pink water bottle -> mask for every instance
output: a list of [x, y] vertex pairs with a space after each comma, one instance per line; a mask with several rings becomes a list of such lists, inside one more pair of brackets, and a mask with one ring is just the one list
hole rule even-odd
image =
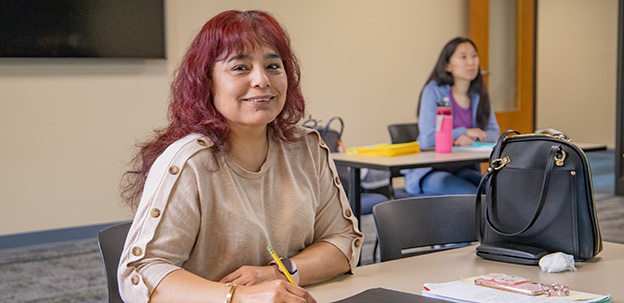
[[436, 130], [436, 138], [435, 149], [437, 153], [450, 153], [452, 150], [452, 143], [453, 145], [452, 134], [453, 128], [451, 110], [449, 99], [448, 97], [444, 97], [443, 99], [437, 102]]

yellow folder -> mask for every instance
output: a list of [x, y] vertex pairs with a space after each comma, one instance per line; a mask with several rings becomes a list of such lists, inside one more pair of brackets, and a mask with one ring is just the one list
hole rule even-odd
[[372, 146], [352, 147], [347, 149], [346, 153], [350, 155], [370, 156], [383, 157], [390, 157], [408, 154], [416, 153], [420, 152], [419, 143], [417, 142], [407, 142], [409, 143], [387, 144], [379, 144]]

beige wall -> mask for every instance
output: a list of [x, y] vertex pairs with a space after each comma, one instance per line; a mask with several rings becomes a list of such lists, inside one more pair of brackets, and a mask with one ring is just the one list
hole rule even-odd
[[[0, 168], [0, 235], [120, 221], [131, 217], [129, 210], [120, 204], [117, 185], [120, 175], [133, 152], [133, 144], [164, 124], [170, 76], [191, 39], [207, 19], [225, 9], [261, 9], [271, 11], [289, 31], [296, 52], [302, 62], [304, 91], [310, 115], [325, 120], [337, 115], [344, 118], [346, 125], [344, 140], [347, 146], [389, 142], [386, 124], [415, 121], [416, 98], [444, 43], [454, 36], [467, 34], [467, 1], [461, 0], [395, 0], [251, 1], [188, 0], [184, 1], [167, 1], [167, 60], [24, 60], [0, 61]], [[576, 140], [614, 145], [616, 0], [539, 0], [537, 92], [538, 127], [557, 127], [566, 131]]]
[[539, 0], [538, 6], [537, 60], [536, 123], [537, 128], [553, 127], [564, 131], [575, 141], [593, 142], [606, 144], [613, 149], [615, 145], [616, 90], [617, 40], [617, 0]]
[[120, 204], [117, 185], [121, 173], [132, 154], [135, 141], [145, 138], [154, 128], [165, 124], [166, 104], [171, 74], [192, 37], [210, 17], [226, 9], [261, 9], [271, 11], [290, 33], [295, 50], [302, 63], [303, 87], [310, 115], [325, 120], [337, 115], [343, 117], [346, 123], [345, 143], [350, 146], [389, 141], [386, 125], [393, 122], [414, 121], [417, 96], [444, 42], [454, 36], [467, 34], [466, 3], [462, 0], [428, 1], [389, 0], [257, 1], [186, 0], [166, 2], [168, 60], [22, 60], [0, 61], [0, 168], [0, 235], [120, 221], [131, 217], [129, 210]]

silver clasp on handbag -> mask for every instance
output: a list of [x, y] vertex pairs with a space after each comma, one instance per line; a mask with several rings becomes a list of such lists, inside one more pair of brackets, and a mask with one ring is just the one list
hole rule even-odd
[[495, 170], [499, 170], [501, 169], [507, 164], [511, 162], [510, 158], [507, 155], [506, 157], [493, 160], [491, 163], [491, 167]]
[[566, 157], [566, 154], [564, 150], [562, 148], [561, 151], [561, 158], [557, 158], [557, 155], [555, 155], [554, 160], [555, 160], [555, 164], [560, 167], [563, 166], [564, 166], [564, 161]]

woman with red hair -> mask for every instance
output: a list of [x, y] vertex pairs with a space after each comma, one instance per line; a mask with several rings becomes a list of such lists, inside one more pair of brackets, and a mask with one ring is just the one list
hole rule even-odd
[[[299, 84], [299, 65], [291, 50], [288, 36], [276, 20], [267, 13], [259, 11], [226, 11], [207, 21], [188, 49], [173, 80], [168, 126], [157, 131], [154, 139], [144, 144], [133, 160], [134, 168], [124, 174], [122, 194], [126, 202], [137, 211], [127, 238], [118, 269], [119, 290], [125, 302], [274, 302], [316, 302], [306, 290], [298, 286], [324, 281], [349, 271], [357, 264], [362, 239], [328, 149], [317, 133], [297, 125], [306, 110]], [[272, 245], [296, 283], [289, 283], [267, 250]]]

